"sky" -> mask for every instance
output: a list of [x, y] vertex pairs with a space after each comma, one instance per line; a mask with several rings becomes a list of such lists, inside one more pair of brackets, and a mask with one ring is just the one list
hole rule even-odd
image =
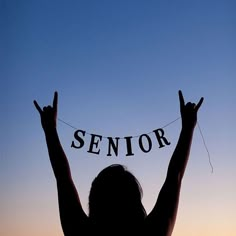
[[[88, 196], [92, 179], [105, 167], [114, 163], [124, 164], [137, 177], [143, 188], [143, 205], [148, 213], [152, 209], [165, 178], [169, 161], [176, 145], [181, 127], [178, 94], [178, 90], [182, 90], [186, 102], [197, 102], [203, 96], [204, 100], [198, 114], [198, 123], [203, 135], [196, 125], [189, 161], [182, 184], [178, 214], [173, 236], [236, 236], [236, 189], [235, 185], [236, 175], [236, 138], [234, 124], [236, 116], [235, 104], [236, 100], [236, 68], [235, 64], [236, 46], [236, 3], [232, 0], [177, 1], [169, 0], [118, 0], [83, 1], [21, 0], [0, 0], [0, 67], [1, 89], [0, 180], [1, 193], [0, 202], [0, 235], [9, 236], [36, 236], [63, 235], [59, 217], [56, 184], [49, 161], [45, 140], [38, 113], [33, 104], [35, 98], [41, 107], [52, 104], [54, 91], [58, 91], [58, 132], [69, 161], [73, 178], [84, 209], [87, 213]], [[149, 133], [152, 142], [152, 149], [147, 153], [142, 152], [138, 144], [138, 138], [132, 138], [133, 156], [126, 156], [124, 139], [120, 139], [118, 156], [107, 156], [107, 136], [115, 137], [138, 136]], [[75, 129], [86, 130], [85, 146], [79, 149], [71, 148]], [[103, 139], [99, 144], [100, 154], [87, 153], [91, 137], [90, 133], [102, 135]], [[152, 131], [165, 126], [165, 136], [171, 144], [160, 149]], [[213, 172], [209, 160], [213, 167]]]

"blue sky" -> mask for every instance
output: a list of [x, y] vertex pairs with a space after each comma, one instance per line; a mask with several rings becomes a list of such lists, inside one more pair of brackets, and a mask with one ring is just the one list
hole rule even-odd
[[[236, 117], [235, 106], [236, 97], [235, 92], [236, 83], [235, 76], [235, 15], [236, 5], [234, 1], [106, 1], [1, 1], [0, 6], [1, 31], [0, 46], [1, 103], [2, 107], [1, 126], [1, 146], [0, 185], [4, 189], [0, 204], [2, 209], [0, 216], [3, 225], [1, 235], [14, 235], [17, 230], [17, 235], [62, 235], [57, 206], [56, 186], [48, 158], [44, 137], [37, 112], [32, 104], [35, 98], [41, 106], [51, 104], [55, 89], [59, 94], [59, 118], [72, 125], [88, 132], [112, 137], [119, 136], [137, 135], [149, 132], [166, 124], [179, 117], [178, 89], [182, 90], [186, 101], [197, 102], [202, 95], [205, 99], [199, 113], [199, 123], [210, 153], [214, 170], [212, 175], [207, 154], [199, 131], [196, 127], [190, 159], [183, 182], [179, 212], [174, 235], [222, 235], [227, 232], [228, 236], [235, 236], [236, 229], [234, 223], [236, 208], [235, 200], [236, 195], [235, 182], [236, 174], [234, 121]], [[170, 139], [171, 145], [161, 149], [153, 143], [153, 149], [147, 154], [142, 153], [134, 142], [135, 157], [128, 159], [122, 155], [124, 146], [120, 142], [121, 156], [110, 158], [106, 157], [106, 144], [101, 142], [101, 155], [88, 154], [86, 148], [77, 150], [70, 147], [73, 137], [74, 129], [58, 121], [58, 129], [62, 144], [68, 156], [74, 178], [85, 210], [87, 210], [87, 197], [91, 182], [97, 173], [108, 164], [117, 163], [125, 164], [139, 178], [144, 190], [144, 205], [148, 212], [151, 209], [164, 180], [168, 164], [176, 143], [180, 129], [180, 120], [165, 128], [166, 136]]]

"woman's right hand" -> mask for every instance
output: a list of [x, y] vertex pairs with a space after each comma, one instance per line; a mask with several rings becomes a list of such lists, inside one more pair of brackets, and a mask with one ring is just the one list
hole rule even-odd
[[179, 90], [179, 91], [180, 111], [182, 120], [182, 127], [185, 128], [194, 128], [197, 122], [197, 113], [199, 109], [203, 102], [204, 98], [202, 97], [197, 104], [189, 102], [186, 105], [185, 103], [183, 95], [181, 90]]

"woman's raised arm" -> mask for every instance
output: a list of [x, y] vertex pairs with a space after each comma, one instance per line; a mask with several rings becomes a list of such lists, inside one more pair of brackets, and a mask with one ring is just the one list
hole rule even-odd
[[183, 96], [181, 91], [179, 91], [180, 110], [182, 122], [182, 127], [179, 138], [177, 144], [170, 161], [165, 181], [162, 187], [155, 205], [153, 209], [147, 217], [146, 221], [148, 226], [157, 234], [154, 235], [165, 236], [171, 236], [175, 223], [177, 214], [181, 184], [189, 157], [192, 141], [192, 139], [197, 120], [197, 113], [203, 101], [203, 98], [200, 99], [197, 105], [194, 103], [188, 102], [190, 103], [185, 104]]
[[44, 131], [51, 165], [56, 179], [57, 185], [60, 217], [63, 230], [65, 235], [75, 235], [84, 230], [83, 226], [85, 226], [87, 222], [87, 216], [83, 210], [76, 188], [72, 179], [71, 173], [69, 165], [67, 158], [60, 141], [57, 130], [57, 114], [58, 94], [59, 93], [55, 92], [52, 106], [47, 106], [42, 109], [35, 100], [34, 104], [40, 115], [42, 127]]

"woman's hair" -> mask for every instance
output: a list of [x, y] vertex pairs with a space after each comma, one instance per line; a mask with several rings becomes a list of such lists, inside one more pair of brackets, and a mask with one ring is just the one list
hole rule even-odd
[[94, 223], [99, 222], [114, 223], [115, 221], [126, 224], [126, 223], [143, 221], [146, 216], [146, 212], [141, 202], [142, 198], [142, 189], [140, 184], [133, 174], [127, 170], [125, 166], [117, 164], [111, 165], [102, 170], [94, 180], [93, 180], [89, 196], [89, 217]]

